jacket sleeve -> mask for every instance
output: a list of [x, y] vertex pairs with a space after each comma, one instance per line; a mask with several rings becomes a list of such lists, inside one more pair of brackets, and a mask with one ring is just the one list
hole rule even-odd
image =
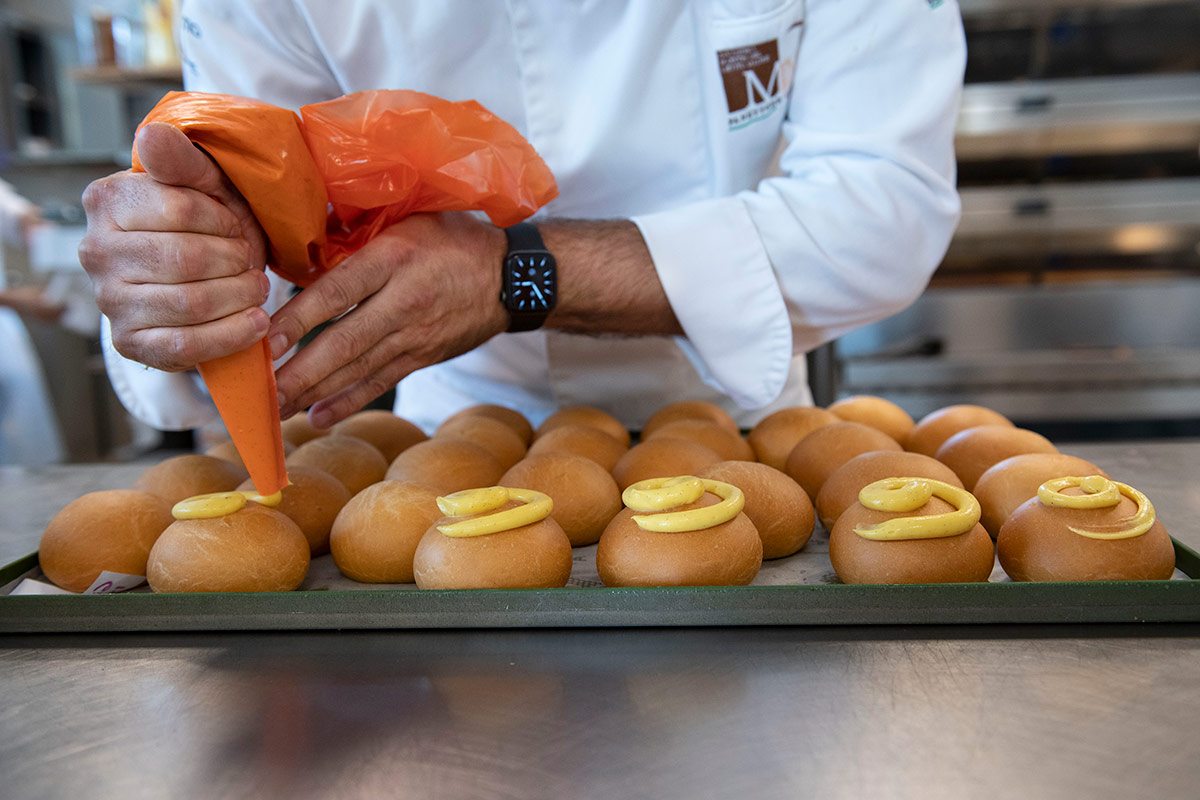
[[744, 407], [760, 407], [779, 396], [792, 358], [855, 328], [898, 312], [917, 298], [944, 254], [960, 215], [952, 141], [966, 59], [961, 18], [954, 2], [859, 3], [810, 0], [783, 132], [787, 144], [780, 158], [781, 176], [763, 179], [753, 190], [636, 218], [687, 340], [681, 344], [707, 379]]

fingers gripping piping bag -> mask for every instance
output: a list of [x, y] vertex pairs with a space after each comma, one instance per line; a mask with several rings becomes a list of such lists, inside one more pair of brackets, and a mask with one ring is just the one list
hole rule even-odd
[[[386, 228], [412, 213], [457, 210], [482, 210], [501, 228], [522, 221], [558, 194], [554, 176], [530, 144], [516, 130], [474, 101], [451, 102], [419, 92], [375, 89], [300, 108], [302, 114], [248, 98], [193, 92], [168, 93], [141, 123], [164, 122], [175, 126], [212, 157], [247, 201], [268, 239], [268, 267], [299, 286], [308, 286]], [[287, 484], [273, 365], [266, 339], [243, 351], [199, 364], [200, 372], [258, 491], [270, 495]], [[133, 169], [143, 170], [134, 148]]]

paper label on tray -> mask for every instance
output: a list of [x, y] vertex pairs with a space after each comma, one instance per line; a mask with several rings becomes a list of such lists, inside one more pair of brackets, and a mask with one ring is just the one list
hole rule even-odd
[[146, 577], [141, 575], [131, 575], [106, 570], [101, 572], [94, 582], [82, 594], [99, 594], [124, 592], [137, 587], [146, 581]]
[[52, 595], [71, 594], [73, 593], [52, 584], [27, 578], [19, 583], [9, 594], [10, 596], [27, 595]]

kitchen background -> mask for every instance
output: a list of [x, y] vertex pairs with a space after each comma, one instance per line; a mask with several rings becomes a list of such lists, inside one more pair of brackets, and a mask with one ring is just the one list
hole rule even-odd
[[[916, 416], [957, 401], [985, 404], [1057, 440], [1200, 435], [1200, 3], [1153, 0], [960, 0], [968, 38], [967, 81], [957, 138], [964, 215], [958, 232], [927, 293], [908, 311], [847, 336], [810, 356], [814, 393], [821, 404], [857, 392], [884, 395]], [[66, 311], [55, 323], [22, 317], [26, 346], [47, 402], [34, 391], [0, 390], [0, 410], [41, 405], [57, 436], [19, 459], [0, 452], [0, 461], [118, 460], [182, 441], [130, 421], [109, 389], [99, 354], [97, 314], [75, 252], [84, 225], [79, 196], [89, 181], [128, 166], [133, 127], [164, 92], [182, 86], [172, 36], [173, 4], [167, 0], [4, 0], [0, 5], [0, 177], [42, 207], [52, 225], [38, 229], [29, 249], [6, 246], [0, 255], [1, 287], [35, 286]]]

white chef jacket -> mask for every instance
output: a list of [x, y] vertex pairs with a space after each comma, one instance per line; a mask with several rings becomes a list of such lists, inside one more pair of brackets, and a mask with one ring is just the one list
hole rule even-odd
[[[392, 2], [309, 0], [197, 0], [180, 6], [185, 85], [190, 89], [246, 95], [291, 108], [361, 90], [406, 87], [455, 100], [475, 98], [522, 133], [544, 158], [558, 180], [560, 195], [540, 213], [557, 218], [631, 218], [641, 230], [684, 337], [579, 336], [552, 330], [500, 335], [456, 359], [418, 371], [400, 383], [396, 412], [427, 428], [473, 402], [494, 402], [518, 408], [536, 423], [560, 406], [586, 404], [609, 410], [635, 429], [659, 406], [677, 399], [705, 399], [722, 404], [746, 426], [778, 407], [809, 403], [804, 353], [850, 330], [896, 312], [915, 300], [943, 255], [959, 216], [952, 138], [966, 56], [958, 6], [939, 0], [610, 0], [588, 3], [559, 0]], [[157, 374], [105, 348], [117, 393], [136, 416], [157, 427], [193, 427], [216, 415], [193, 376]]]

